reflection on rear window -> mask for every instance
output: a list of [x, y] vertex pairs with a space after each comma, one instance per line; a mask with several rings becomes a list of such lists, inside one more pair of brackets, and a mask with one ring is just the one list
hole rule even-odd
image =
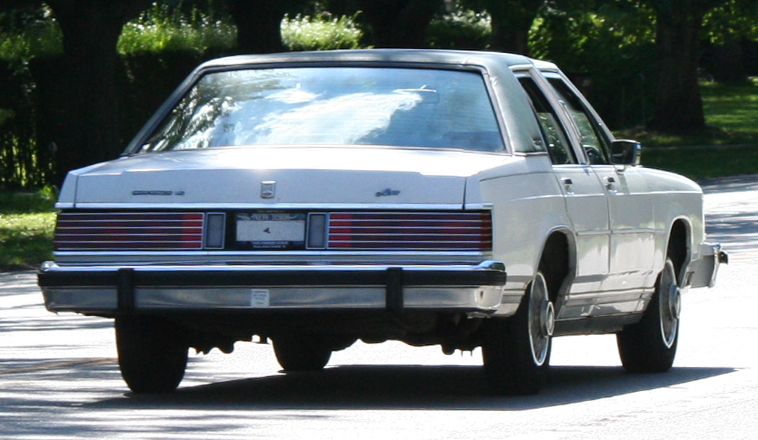
[[293, 68], [232, 71], [207, 74], [191, 89], [141, 148], [142, 152], [233, 146], [278, 145], [379, 145], [439, 148], [454, 148], [483, 151], [500, 151], [505, 148], [483, 77], [476, 72], [423, 69], [375, 68], [329, 68]]

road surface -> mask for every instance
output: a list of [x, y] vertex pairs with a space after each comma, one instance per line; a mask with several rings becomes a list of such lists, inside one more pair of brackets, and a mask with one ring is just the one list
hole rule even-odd
[[233, 354], [191, 355], [188, 371], [178, 391], [164, 396], [131, 395], [119, 376], [111, 321], [71, 314], [56, 315], [45, 311], [33, 272], [0, 273], [0, 437], [12, 439], [130, 438], [137, 439], [320, 439], [345, 438], [370, 439], [669, 439], [673, 438], [758, 439], [758, 321], [754, 316], [758, 308], [758, 176], [747, 176], [705, 184], [709, 239], [722, 242], [731, 255], [731, 265], [721, 268], [717, 288], [692, 290], [683, 298], [683, 317], [678, 355], [670, 373], [654, 375], [627, 375], [620, 365], [613, 335], [556, 338], [549, 382], [539, 396], [505, 397], [488, 394], [481, 370], [481, 351], [445, 356], [437, 347], [415, 348], [396, 343], [373, 345], [359, 344], [334, 354], [324, 373], [285, 376], [279, 370], [270, 345], [240, 342]]

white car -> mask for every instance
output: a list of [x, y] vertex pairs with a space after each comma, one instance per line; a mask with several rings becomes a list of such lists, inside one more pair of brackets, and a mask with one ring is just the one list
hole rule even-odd
[[553, 336], [615, 332], [623, 365], [632, 372], [662, 372], [672, 367], [679, 331], [681, 295], [687, 288], [713, 285], [719, 264], [727, 259], [719, 246], [705, 243], [702, 193], [698, 185], [681, 176], [639, 166], [639, 143], [616, 139], [569, 80], [555, 65], [515, 55], [460, 51], [402, 50], [358, 50], [231, 57], [207, 62], [194, 71], [141, 130], [120, 158], [70, 172], [61, 190], [55, 242], [55, 261], [44, 263], [38, 276], [48, 309], [114, 318], [121, 373], [133, 392], [167, 392], [176, 388], [184, 375], [188, 349], [232, 351], [234, 342], [271, 338], [278, 361], [287, 372], [322, 370], [332, 354], [356, 341], [400, 340], [412, 345], [441, 345], [445, 353], [482, 347], [484, 369], [494, 392], [509, 394], [537, 393], [545, 377]]

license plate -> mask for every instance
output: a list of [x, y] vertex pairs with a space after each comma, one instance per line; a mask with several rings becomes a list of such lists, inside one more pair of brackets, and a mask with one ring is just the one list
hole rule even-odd
[[252, 214], [237, 214], [236, 219], [237, 224], [236, 237], [236, 242], [249, 243], [258, 248], [278, 248], [287, 247], [291, 245], [304, 243], [306, 218], [304, 214], [260, 213]]

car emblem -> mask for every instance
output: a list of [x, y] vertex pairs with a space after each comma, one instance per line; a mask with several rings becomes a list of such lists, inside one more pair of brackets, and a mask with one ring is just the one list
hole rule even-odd
[[275, 193], [276, 181], [261, 181], [261, 198], [270, 199], [275, 197]]
[[133, 196], [172, 196], [170, 195], [182, 196], [186, 193], [182, 190], [173, 191], [169, 190], [133, 190], [132, 193]]
[[387, 188], [382, 191], [380, 191], [376, 193], [376, 197], [396, 196], [400, 194], [401, 190], [394, 190], [390, 188]]

